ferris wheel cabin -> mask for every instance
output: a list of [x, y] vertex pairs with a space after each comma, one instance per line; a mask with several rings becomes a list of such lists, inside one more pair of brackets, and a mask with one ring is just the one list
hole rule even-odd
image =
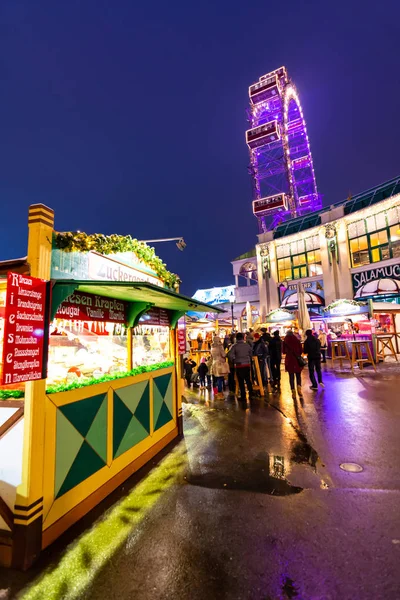
[[280, 212], [284, 212], [289, 210], [289, 205], [288, 198], [286, 194], [279, 194], [255, 200], [253, 202], [253, 214], [258, 217], [263, 216], [269, 215], [273, 212], [277, 212], [280, 208]]
[[281, 137], [277, 121], [273, 121], [246, 131], [246, 141], [248, 146], [252, 149], [272, 143], [278, 141]]

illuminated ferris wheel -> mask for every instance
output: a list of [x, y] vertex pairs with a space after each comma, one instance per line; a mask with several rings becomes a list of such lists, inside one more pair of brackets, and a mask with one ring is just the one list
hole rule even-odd
[[280, 222], [321, 208], [322, 204], [317, 189], [310, 146], [303, 114], [296, 88], [288, 77], [286, 68], [282, 67], [261, 77], [258, 82], [249, 87], [250, 107], [248, 112], [251, 128], [246, 131], [246, 140], [250, 154], [250, 172], [253, 183], [253, 213], [258, 218], [260, 232], [265, 232], [277, 226]]

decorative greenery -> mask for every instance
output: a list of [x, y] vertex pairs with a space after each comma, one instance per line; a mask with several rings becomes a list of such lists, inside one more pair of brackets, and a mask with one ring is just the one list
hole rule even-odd
[[[170, 367], [174, 365], [173, 360], [151, 365], [141, 366], [128, 371], [111, 374], [106, 374], [99, 378], [94, 378], [86, 379], [82, 382], [78, 381], [68, 384], [51, 385], [46, 389], [46, 393], [51, 394], [64, 392], [101, 383], [138, 375], [144, 373], [152, 372], [158, 370]], [[0, 390], [0, 400], [15, 399], [24, 397], [24, 391], [20, 390]]]
[[123, 236], [115, 234], [110, 235], [96, 234], [88, 234], [79, 232], [71, 232], [55, 233], [55, 244], [57, 248], [66, 252], [83, 252], [95, 251], [105, 255], [128, 252], [133, 252], [137, 257], [141, 261], [151, 268], [166, 285], [172, 289], [177, 288], [181, 281], [177, 275], [168, 271], [165, 264], [156, 254], [154, 248], [130, 236]]
[[0, 400], [7, 400], [20, 399], [24, 397], [24, 391], [22, 390], [0, 390]]
[[368, 303], [367, 302], [357, 301], [349, 299], [350, 300], [344, 299], [340, 299], [336, 301], [335, 301], [329, 305], [323, 308], [323, 312], [327, 312], [338, 306], [342, 305], [343, 304], [348, 304], [354, 306], [364, 306]]

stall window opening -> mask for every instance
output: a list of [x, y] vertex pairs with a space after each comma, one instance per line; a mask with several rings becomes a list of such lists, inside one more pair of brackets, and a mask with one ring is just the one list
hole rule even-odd
[[132, 330], [132, 369], [144, 365], [150, 365], [170, 360], [171, 356], [170, 339], [170, 330], [168, 326], [156, 325], [139, 325]]
[[48, 375], [48, 384], [65, 384], [75, 382], [82, 382], [88, 379], [97, 379], [106, 374], [111, 374], [128, 371], [127, 329], [124, 325], [109, 322], [97, 321], [88, 321], [61, 319], [55, 319], [50, 326]]

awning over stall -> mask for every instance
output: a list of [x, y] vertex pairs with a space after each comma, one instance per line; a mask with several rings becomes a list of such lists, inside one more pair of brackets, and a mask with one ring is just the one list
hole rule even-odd
[[223, 311], [215, 306], [211, 306], [174, 292], [170, 289], [164, 288], [145, 282], [124, 282], [79, 280], [52, 280], [51, 318], [54, 318], [57, 309], [64, 300], [77, 291], [111, 298], [131, 303], [131, 308], [129, 322], [130, 327], [136, 325], [141, 315], [153, 306], [169, 310], [174, 313], [171, 326], [175, 326], [177, 320], [188, 311], [222, 313]]

